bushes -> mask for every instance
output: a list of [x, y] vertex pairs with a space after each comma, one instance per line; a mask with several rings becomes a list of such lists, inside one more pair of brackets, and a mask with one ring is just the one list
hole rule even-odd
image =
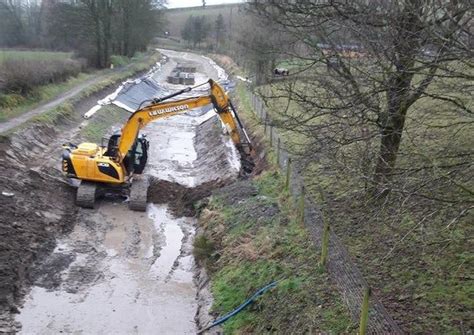
[[24, 95], [30, 94], [36, 86], [62, 82], [68, 79], [69, 77], [78, 75], [85, 67], [84, 62], [79, 60], [71, 59], [39, 60], [21, 59], [7, 59], [2, 62], [0, 66], [0, 90], [4, 93], [12, 93]]
[[26, 100], [22, 95], [16, 94], [7, 94], [9, 95], [0, 94], [0, 107], [9, 108], [13, 108], [19, 105]]
[[130, 58], [129, 58], [125, 56], [116, 55], [112, 55], [111, 58], [111, 64], [112, 64], [116, 67], [121, 67], [126, 65], [130, 63]]

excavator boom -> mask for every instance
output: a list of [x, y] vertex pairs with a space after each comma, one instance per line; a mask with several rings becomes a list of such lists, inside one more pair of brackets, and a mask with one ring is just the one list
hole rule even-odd
[[160, 119], [165, 118], [184, 113], [191, 109], [213, 104], [213, 105], [222, 121], [226, 126], [235, 145], [242, 145], [241, 140], [236, 120], [243, 131], [247, 141], [250, 145], [250, 141], [231, 103], [222, 87], [211, 79], [208, 81], [211, 90], [211, 94], [206, 96], [192, 97], [173, 101], [163, 102], [181, 94], [191, 91], [190, 87], [160, 99], [154, 100], [152, 104], [142, 108], [133, 113], [122, 129], [122, 133], [118, 147], [118, 152], [117, 161], [121, 162], [134, 143], [140, 130], [150, 122]]

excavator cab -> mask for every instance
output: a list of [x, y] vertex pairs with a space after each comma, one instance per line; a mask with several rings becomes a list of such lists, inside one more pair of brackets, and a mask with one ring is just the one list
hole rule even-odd
[[[146, 138], [146, 135], [142, 134], [143, 135], [138, 136], [135, 142], [130, 149], [124, 159], [123, 163], [127, 171], [127, 175], [130, 175], [131, 173], [140, 174], [142, 173], [145, 167], [147, 160], [148, 156], [149, 142]], [[118, 150], [118, 146], [121, 135], [121, 131], [117, 131], [108, 139], [107, 149], [104, 155], [111, 157], [116, 157]]]

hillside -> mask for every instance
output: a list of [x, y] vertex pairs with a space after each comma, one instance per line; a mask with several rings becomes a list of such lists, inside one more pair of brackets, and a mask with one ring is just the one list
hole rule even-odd
[[232, 30], [232, 25], [235, 24], [237, 17], [241, 15], [242, 4], [227, 4], [225, 5], [218, 5], [208, 6], [204, 8], [200, 6], [198, 7], [193, 7], [169, 9], [165, 11], [166, 26], [165, 31], [169, 32], [170, 36], [180, 38], [181, 32], [188, 17], [192, 15], [199, 16], [206, 16], [209, 22], [214, 22], [219, 14], [223, 15], [224, 20], [227, 32]]

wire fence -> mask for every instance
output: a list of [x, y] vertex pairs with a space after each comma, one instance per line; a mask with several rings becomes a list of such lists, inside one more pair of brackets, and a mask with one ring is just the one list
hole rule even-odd
[[[269, 140], [271, 147], [275, 150], [279, 167], [287, 174], [287, 186], [291, 194], [295, 199], [299, 199], [300, 218], [307, 227], [315, 247], [319, 250], [326, 244], [328, 248], [322, 249], [322, 255], [327, 254], [322, 261], [326, 268], [331, 279], [338, 289], [354, 320], [361, 320], [361, 333], [374, 334], [402, 334], [403, 332], [388, 313], [382, 304], [371, 294], [367, 283], [360, 271], [351, 259], [345, 247], [337, 236], [328, 227], [325, 223], [320, 208], [315, 204], [314, 200], [305, 195], [303, 176], [295, 158], [294, 159], [284, 145], [278, 129], [272, 127], [271, 118], [262, 99], [251, 92], [251, 102], [253, 111], [263, 124], [265, 135]], [[371, 307], [366, 307], [368, 300]], [[362, 327], [366, 327], [366, 331], [362, 331]], [[329, 243], [324, 243], [324, 239]]]

